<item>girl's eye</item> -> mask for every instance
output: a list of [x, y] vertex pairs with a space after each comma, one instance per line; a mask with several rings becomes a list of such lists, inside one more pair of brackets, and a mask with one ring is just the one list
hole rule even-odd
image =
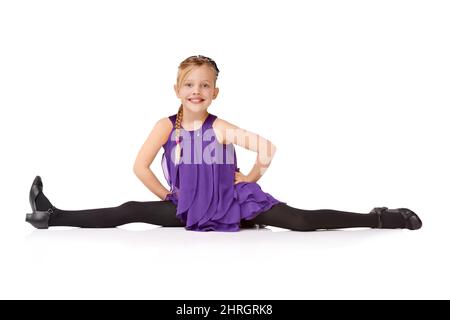
[[[186, 83], [185, 86], [190, 86], [193, 84], [190, 83]], [[209, 85], [208, 84], [204, 84], [204, 87], [209, 87]]]

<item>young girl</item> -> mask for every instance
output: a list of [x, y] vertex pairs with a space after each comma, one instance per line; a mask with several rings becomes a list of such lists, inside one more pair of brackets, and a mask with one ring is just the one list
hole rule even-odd
[[[41, 178], [37, 176], [32, 183], [29, 198], [33, 213], [26, 215], [26, 221], [41, 229], [51, 226], [71, 226], [89, 228], [108, 228], [134, 222], [141, 222], [168, 227], [184, 227], [188, 230], [201, 231], [237, 231], [244, 227], [253, 227], [262, 225], [279, 227], [299, 231], [359, 227], [382, 228], [406, 228], [412, 230], [421, 229], [422, 222], [414, 212], [406, 208], [390, 209], [383, 207], [374, 208], [370, 213], [357, 213], [333, 210], [305, 210], [292, 207], [263, 191], [257, 183], [268, 166], [275, 152], [273, 144], [259, 136], [239, 128], [208, 112], [208, 108], [219, 93], [216, 83], [219, 72], [217, 65], [212, 59], [202, 56], [193, 56], [184, 60], [179, 66], [175, 93], [182, 103], [177, 113], [158, 121], [137, 155], [134, 167], [135, 174], [150, 190], [162, 200], [145, 202], [129, 201], [117, 207], [73, 211], [61, 210], [52, 205], [44, 194]], [[241, 173], [238, 168], [233, 143], [258, 153], [257, 161], [248, 175]], [[159, 181], [149, 168], [161, 146], [163, 150], [162, 165], [165, 178], [170, 186], [168, 191]]]

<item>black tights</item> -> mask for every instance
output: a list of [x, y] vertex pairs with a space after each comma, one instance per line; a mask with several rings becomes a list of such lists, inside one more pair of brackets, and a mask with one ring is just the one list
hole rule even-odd
[[[88, 228], [110, 228], [133, 222], [141, 222], [168, 227], [184, 227], [182, 223], [176, 216], [176, 207], [171, 201], [150, 201], [146, 202], [130, 201], [124, 203], [120, 206], [96, 209], [69, 211], [54, 208], [54, 212], [50, 217], [49, 226], [70, 226]], [[277, 227], [299, 231], [311, 231], [319, 229], [330, 229], [360, 227], [375, 227], [379, 223], [376, 214], [365, 213], [356, 213], [326, 209], [318, 210], [306, 210], [294, 208], [282, 203], [273, 206], [271, 209], [261, 213], [253, 219], [248, 222], [242, 222], [243, 227], [245, 225], [257, 224]]]

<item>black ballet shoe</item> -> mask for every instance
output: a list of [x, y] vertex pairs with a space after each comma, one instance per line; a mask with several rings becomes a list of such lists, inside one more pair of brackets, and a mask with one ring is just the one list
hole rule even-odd
[[31, 186], [29, 193], [29, 201], [33, 212], [35, 212], [37, 211], [37, 207], [36, 200], [38, 195], [42, 192], [43, 188], [43, 186], [42, 181], [40, 176], [36, 176]]
[[[33, 212], [34, 212], [38, 211], [36, 199], [43, 191], [43, 185], [42, 180], [40, 176], [36, 176], [31, 186], [29, 193], [29, 200], [32, 211]], [[50, 208], [54, 208], [54, 207], [49, 201], [48, 205], [49, 203]], [[42, 208], [45, 209], [49, 209], [47, 208]]]
[[48, 229], [49, 225], [49, 220], [50, 216], [53, 212], [53, 208], [50, 208], [46, 211], [35, 211], [32, 213], [26, 214], [26, 222], [28, 222], [36, 228], [39, 229]]
[[421, 228], [422, 226], [422, 222], [416, 213], [409, 209], [405, 208], [391, 209], [386, 208], [388, 207], [376, 207], [369, 213], [376, 213], [378, 218], [378, 225], [374, 228], [384, 228], [381, 217], [383, 213], [399, 213], [401, 214], [403, 218], [405, 223], [404, 228], [411, 230], [416, 230]]

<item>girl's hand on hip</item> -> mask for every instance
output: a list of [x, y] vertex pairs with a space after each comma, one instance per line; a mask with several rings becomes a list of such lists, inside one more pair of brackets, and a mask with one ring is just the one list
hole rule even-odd
[[236, 184], [242, 182], [250, 182], [248, 176], [245, 175], [238, 171], [236, 172], [235, 173], [235, 180], [234, 184]]

